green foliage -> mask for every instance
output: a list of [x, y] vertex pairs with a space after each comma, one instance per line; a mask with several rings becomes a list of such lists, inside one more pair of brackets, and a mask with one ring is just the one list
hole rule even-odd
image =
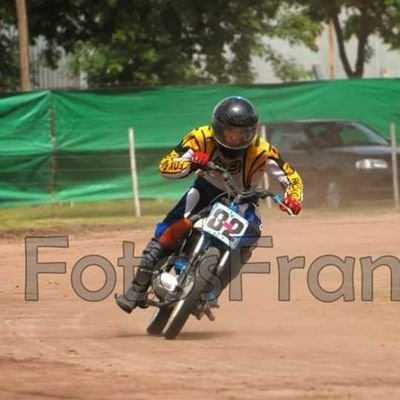
[[[305, 16], [281, 13], [278, 23], [275, 17], [284, 3], [278, 0], [163, 0], [98, 0], [94, 2], [83, 0], [30, 0], [27, 4], [31, 44], [40, 36], [46, 39], [47, 47], [42, 55], [48, 66], [56, 67], [61, 48], [73, 55], [72, 70], [86, 72], [90, 86], [182, 84], [189, 83], [251, 83], [255, 77], [250, 64], [254, 55], [262, 56], [267, 54], [262, 40], [265, 35], [281, 37], [294, 44], [302, 43], [315, 50], [315, 39], [320, 29]], [[14, 5], [14, 0], [4, 0], [12, 17]], [[12, 25], [14, 21], [8, 20], [7, 25]]]
[[272, 36], [287, 40], [291, 45], [303, 45], [313, 51], [319, 51], [316, 42], [317, 39], [323, 31], [323, 27], [321, 23], [313, 20], [303, 12], [303, 8], [293, 5], [290, 8], [287, 4], [283, 4], [280, 9], [275, 19], [275, 23], [269, 33]]
[[[349, 77], [362, 77], [364, 66], [374, 53], [368, 42], [370, 35], [377, 34], [393, 49], [400, 49], [400, 0], [285, 0], [99, 0], [91, 2], [84, 0], [31, 0], [27, 3], [30, 38], [32, 44], [40, 37], [44, 37], [48, 44], [42, 56], [48, 66], [55, 67], [61, 54], [60, 48], [73, 55], [72, 70], [86, 73], [90, 86], [183, 84], [204, 83], [251, 83], [255, 77], [250, 64], [253, 56], [267, 57], [278, 77], [284, 80], [301, 79], [308, 74], [290, 60], [286, 60], [262, 41], [269, 37], [278, 37], [294, 45], [302, 44], [313, 51], [318, 51], [316, 41], [327, 22], [333, 21], [339, 53], [345, 70]], [[17, 88], [18, 75], [15, 7], [14, 0], [2, 0], [0, 11], [0, 90]], [[355, 65], [351, 67], [345, 45], [354, 36], [359, 42]]]
[[17, 90], [19, 80], [18, 57], [18, 42], [15, 34], [15, 30], [13, 27], [15, 23], [13, 12], [11, 7], [6, 3], [0, 7], [0, 91], [11, 90]]
[[276, 77], [280, 79], [284, 82], [290, 82], [306, 80], [311, 80], [313, 75], [311, 70], [309, 71], [300, 66], [296, 64], [295, 60], [291, 58], [287, 58], [277, 51], [270, 48], [267, 51], [267, 56], [266, 60], [271, 64], [273, 70]]
[[[373, 51], [371, 47], [368, 43], [370, 36], [374, 34], [379, 36], [387, 44], [393, 49], [400, 49], [400, 0], [333, 0], [329, 1], [323, 0], [288, 0], [288, 5], [303, 7], [303, 14], [318, 23], [327, 23], [332, 20], [335, 29], [337, 42], [339, 53], [343, 66], [348, 77], [362, 77], [364, 70], [364, 66], [373, 55]], [[349, 59], [346, 49], [346, 43], [352, 38], [356, 38], [358, 45], [355, 64], [353, 68], [350, 64]]]
[[17, 91], [19, 84], [18, 49], [18, 43], [15, 37], [11, 32], [2, 28], [2, 24], [0, 22], [0, 87], [0, 91], [5, 91], [10, 90]]
[[260, 44], [260, 35], [266, 27], [266, 19], [269, 14], [274, 15], [278, 6], [277, 1], [268, 2], [264, 0], [227, 2], [220, 0], [207, 1], [169, 0], [139, 0], [133, 1], [116, 0], [107, 2], [108, 11], [103, 13], [105, 3], [99, 7], [96, 20], [97, 28], [92, 40], [80, 41], [75, 49], [77, 54], [74, 64], [75, 69], [87, 70], [91, 85], [118, 84], [128, 84], [141, 85], [207, 82], [217, 82], [224, 83], [233, 82], [247, 83], [252, 81], [253, 75], [250, 69], [251, 56]]

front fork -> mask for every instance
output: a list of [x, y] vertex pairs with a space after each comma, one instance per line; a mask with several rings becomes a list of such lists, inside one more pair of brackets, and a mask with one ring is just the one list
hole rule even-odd
[[[193, 264], [201, 253], [202, 249], [206, 250], [212, 245], [214, 240], [205, 233], [203, 232], [197, 243], [189, 260], [188, 260], [190, 265], [194, 265]], [[229, 258], [230, 253], [230, 249], [226, 249], [224, 245], [224, 250], [222, 251], [222, 255], [216, 268], [214, 272], [221, 272]], [[218, 247], [221, 248], [221, 246]]]
[[[205, 253], [210, 246], [215, 246], [216, 242], [214, 238], [205, 233], [203, 231], [195, 247], [189, 260], [189, 265], [193, 266], [201, 256], [201, 255]], [[218, 247], [221, 253], [217, 264], [209, 272], [216, 277], [220, 277], [226, 266], [229, 261], [231, 250], [224, 245], [221, 245], [218, 241]], [[195, 272], [191, 267], [190, 272]]]
[[[195, 279], [196, 270], [194, 267], [202, 256], [210, 246], [216, 245], [216, 240], [206, 233], [202, 232], [201, 233], [191, 252], [190, 257], [186, 261], [188, 265], [178, 272], [178, 285], [177, 292], [179, 297], [186, 293], [186, 292], [191, 285], [192, 280]], [[230, 250], [224, 246], [218, 245], [221, 252], [218, 262], [209, 272], [215, 277], [219, 277], [228, 262], [230, 254]]]

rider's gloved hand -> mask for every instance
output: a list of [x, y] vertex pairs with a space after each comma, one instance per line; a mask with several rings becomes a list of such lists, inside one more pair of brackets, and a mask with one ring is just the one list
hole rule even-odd
[[[298, 200], [290, 196], [286, 196], [282, 201], [284, 205], [288, 208], [296, 215], [301, 211], [302, 207], [302, 203]], [[280, 209], [285, 212], [287, 212], [287, 210], [284, 206], [280, 205]]]
[[205, 153], [201, 152], [195, 152], [192, 154], [191, 163], [191, 168], [192, 170], [205, 169], [206, 166], [209, 160], [209, 156]]

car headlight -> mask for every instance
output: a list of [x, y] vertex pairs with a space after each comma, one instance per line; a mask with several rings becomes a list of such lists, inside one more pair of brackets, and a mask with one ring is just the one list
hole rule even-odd
[[362, 159], [357, 161], [356, 161], [355, 165], [358, 170], [363, 170], [382, 169], [386, 169], [389, 167], [388, 162], [382, 159]]

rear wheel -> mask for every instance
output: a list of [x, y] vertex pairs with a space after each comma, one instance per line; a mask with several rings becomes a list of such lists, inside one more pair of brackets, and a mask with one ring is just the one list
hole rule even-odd
[[209, 248], [199, 261], [193, 288], [188, 295], [177, 303], [174, 308], [164, 331], [164, 337], [167, 339], [175, 339], [182, 329], [192, 312], [195, 311], [201, 300], [202, 294], [208, 292], [210, 288], [212, 280], [210, 278], [214, 267], [218, 264], [220, 257], [220, 251], [216, 248]]

